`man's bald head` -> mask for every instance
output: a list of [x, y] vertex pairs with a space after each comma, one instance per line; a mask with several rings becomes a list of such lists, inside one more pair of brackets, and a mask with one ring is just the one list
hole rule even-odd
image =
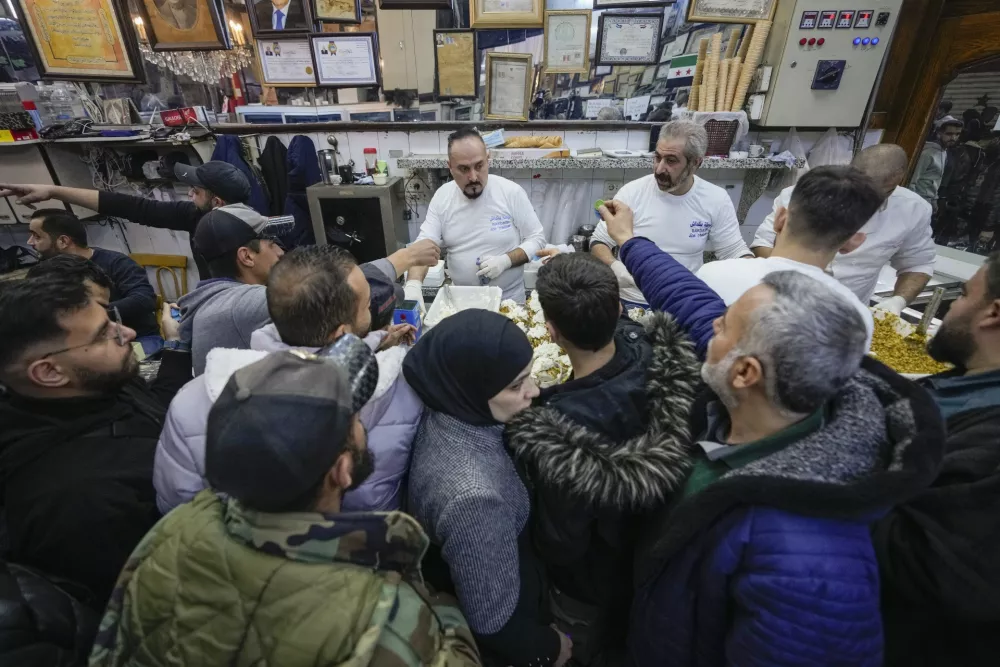
[[898, 185], [903, 181], [908, 164], [908, 159], [906, 153], [900, 146], [893, 144], [878, 144], [860, 151], [852, 162], [852, 166], [869, 176], [883, 193], [887, 195]]

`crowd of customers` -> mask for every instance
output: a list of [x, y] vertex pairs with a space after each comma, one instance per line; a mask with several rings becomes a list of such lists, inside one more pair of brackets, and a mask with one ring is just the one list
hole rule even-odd
[[[365, 265], [333, 246], [302, 246], [284, 253], [259, 212], [215, 195], [193, 226], [192, 243], [208, 276], [191, 293], [155, 313], [155, 296], [139, 267], [88, 246], [85, 227], [67, 211], [39, 210], [32, 222], [32, 242], [45, 259], [23, 280], [0, 283], [0, 553], [0, 664], [33, 666], [218, 665], [483, 665], [497, 667], [797, 665], [982, 666], [997, 664], [1000, 638], [1000, 255], [991, 255], [949, 310], [928, 352], [955, 369], [913, 382], [868, 356], [872, 318], [856, 296], [822, 271], [882, 204], [888, 189], [853, 167], [826, 167], [803, 175], [775, 221], [771, 258], [718, 261], [695, 274], [634, 230], [632, 210], [613, 200], [599, 210], [621, 261], [654, 313], [641, 325], [623, 314], [615, 270], [586, 253], [556, 255], [539, 270], [536, 288], [547, 330], [573, 364], [569, 381], [539, 390], [532, 377], [533, 342], [511, 319], [485, 310], [464, 310], [421, 332], [393, 320], [407, 269], [436, 265], [441, 250], [429, 239]], [[133, 345], [141, 328], [161, 338], [156, 379], [142, 380]]]

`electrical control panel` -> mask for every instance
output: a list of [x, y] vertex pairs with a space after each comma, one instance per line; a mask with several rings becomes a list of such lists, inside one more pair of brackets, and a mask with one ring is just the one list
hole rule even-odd
[[888, 49], [903, 0], [784, 0], [779, 3], [761, 65], [772, 68], [767, 91], [759, 90], [764, 99], [758, 117], [751, 119], [758, 125], [768, 127], [854, 127], [861, 123]]

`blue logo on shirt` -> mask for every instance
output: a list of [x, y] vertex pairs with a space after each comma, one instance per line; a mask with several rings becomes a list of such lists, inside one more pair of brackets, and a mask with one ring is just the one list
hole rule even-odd
[[513, 220], [511, 216], [506, 214], [498, 214], [490, 216], [490, 231], [493, 232], [505, 231], [511, 229], [513, 225]]
[[712, 225], [711, 221], [692, 221], [690, 224], [690, 229], [689, 238], [703, 238], [708, 235]]

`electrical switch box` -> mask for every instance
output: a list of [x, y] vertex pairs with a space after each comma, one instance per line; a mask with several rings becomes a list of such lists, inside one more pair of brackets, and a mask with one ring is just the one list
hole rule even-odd
[[891, 41], [904, 0], [783, 0], [778, 5], [761, 65], [774, 69], [768, 91], [752, 88], [750, 93], [765, 93], [763, 107], [757, 118], [750, 116], [761, 127], [856, 127], [861, 123]]

